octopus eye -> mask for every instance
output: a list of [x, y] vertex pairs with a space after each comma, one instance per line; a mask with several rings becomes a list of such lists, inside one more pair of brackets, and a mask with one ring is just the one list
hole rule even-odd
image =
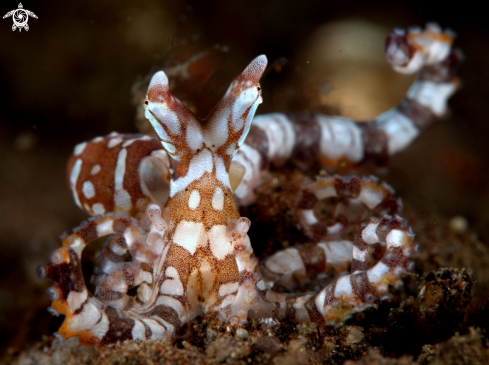
[[260, 94], [261, 90], [262, 90], [260, 85], [258, 83], [257, 88], [257, 89]]
[[150, 105], [149, 104], [149, 103], [148, 99], [145, 99], [144, 104], [146, 106]]

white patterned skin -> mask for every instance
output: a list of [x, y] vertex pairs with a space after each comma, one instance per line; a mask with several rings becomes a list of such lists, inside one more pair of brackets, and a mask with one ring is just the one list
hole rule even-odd
[[[151, 80], [145, 102], [145, 114], [157, 133], [157, 137], [113, 133], [76, 146], [68, 167], [68, 179], [76, 204], [93, 217], [74, 230], [74, 234], [62, 236], [63, 246], [51, 254], [50, 263], [38, 268], [38, 275], [56, 281], [46, 294], [53, 302], [50, 312], [67, 316], [56, 337], [60, 339], [78, 335], [83, 343], [95, 343], [100, 347], [126, 340], [172, 339], [185, 333], [188, 322], [203, 313], [215, 311], [222, 320], [232, 324], [245, 323], [249, 320], [287, 320], [299, 323], [315, 322], [320, 326], [342, 324], [351, 314], [368, 308], [377, 297], [386, 295], [389, 285], [398, 284], [414, 249], [413, 235], [396, 214], [401, 207], [391, 188], [373, 178], [341, 177], [322, 177], [302, 189], [296, 211], [297, 219], [314, 242], [280, 251], [260, 263], [254, 256], [248, 234], [250, 220], [240, 216], [235, 198], [243, 205], [253, 202], [253, 190], [270, 163], [282, 163], [291, 157], [311, 156], [330, 166], [341, 161], [358, 164], [367, 158], [391, 154], [406, 147], [419, 131], [445, 112], [446, 101], [458, 84], [453, 69], [460, 55], [451, 51], [451, 37], [431, 24], [424, 32], [405, 35], [397, 31], [388, 38], [386, 53], [396, 68], [421, 69], [420, 78], [397, 108], [362, 126], [347, 119], [317, 115], [310, 118], [276, 113], [259, 117], [252, 127], [253, 116], [262, 99], [259, 81], [267, 65], [266, 56], [259, 56], [234, 80], [224, 96], [204, 122], [200, 120], [170, 93], [166, 73], [158, 71]], [[312, 270], [320, 276], [330, 269], [340, 272], [350, 267], [352, 273], [335, 280], [318, 293], [283, 295], [272, 290], [276, 282], [286, 283], [293, 277], [304, 280]], [[96, 289], [93, 294], [87, 290], [81, 269], [81, 257], [84, 246], [102, 236], [109, 236], [103, 248], [95, 281]], [[330, 227], [323, 226], [315, 216], [313, 208], [317, 201], [333, 197], [345, 199], [334, 212], [338, 222]], [[353, 242], [339, 239], [349, 222], [357, 220], [361, 209], [373, 211], [374, 218], [360, 229]], [[385, 248], [384, 257], [374, 265], [368, 265], [375, 243]], [[130, 288], [137, 288], [137, 295], [128, 295]]]

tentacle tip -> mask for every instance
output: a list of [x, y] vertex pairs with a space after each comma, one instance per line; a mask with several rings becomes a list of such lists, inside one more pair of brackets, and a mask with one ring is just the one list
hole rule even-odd
[[[168, 97], [169, 89], [169, 83], [167, 75], [162, 71], [157, 71], [153, 76], [148, 87], [147, 96], [145, 102], [145, 107], [148, 106], [150, 102], [164, 102], [166, 97]], [[145, 114], [149, 111], [145, 108]]]
[[257, 57], [246, 67], [241, 76], [250, 81], [254, 83], [258, 83], [258, 82], [266, 68], [268, 61], [266, 56], [265, 55], [261, 55]]
[[256, 67], [260, 69], [262, 73], [264, 71], [268, 63], [268, 59], [267, 59], [266, 55], [263, 54], [258, 56], [250, 63], [252, 64]]
[[168, 78], [164, 71], [159, 71], [155, 73], [151, 79], [149, 86], [149, 89], [156, 88], [168, 88]]

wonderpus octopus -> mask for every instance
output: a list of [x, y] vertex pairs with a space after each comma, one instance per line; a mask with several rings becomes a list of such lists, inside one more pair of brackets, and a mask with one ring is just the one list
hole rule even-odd
[[[380, 161], [405, 148], [423, 129], [446, 113], [446, 102], [459, 86], [454, 72], [463, 57], [459, 51], [451, 49], [453, 34], [431, 23], [424, 29], [396, 30], [386, 39], [386, 57], [396, 71], [420, 74], [399, 105], [367, 123], [356, 123], [345, 118], [320, 115], [288, 115], [277, 113], [253, 117], [262, 100], [259, 80], [267, 65], [267, 57], [260, 55], [232, 82], [228, 90], [207, 118], [201, 121], [169, 92], [168, 77], [161, 70], [152, 77], [144, 103], [146, 116], [158, 136], [113, 134], [76, 145], [68, 166], [68, 179], [76, 205], [93, 217], [76, 228], [71, 235], [61, 235], [63, 246], [51, 253], [49, 264], [38, 266], [38, 276], [55, 281], [46, 293], [53, 303], [49, 310], [54, 315], [64, 314], [65, 320], [55, 336], [61, 340], [78, 334], [81, 342], [101, 347], [126, 340], [172, 339], [185, 333], [189, 322], [203, 313], [216, 313], [221, 320], [235, 324], [243, 324], [250, 320], [269, 322], [287, 320], [293, 323], [315, 323], [320, 327], [341, 325], [353, 314], [371, 306], [377, 298], [386, 296], [390, 285], [402, 284], [400, 278], [410, 265], [409, 258], [415, 249], [412, 232], [397, 214], [401, 206], [389, 186], [372, 177], [322, 176], [304, 186], [299, 194], [295, 213], [299, 223], [313, 242], [278, 251], [261, 262], [256, 259], [247, 233], [250, 228], [250, 219], [240, 216], [238, 206], [254, 202], [254, 190], [271, 164], [279, 164], [292, 157], [305, 163], [315, 160], [329, 168], [341, 162], [356, 166], [370, 158]], [[318, 292], [285, 294], [274, 291], [275, 283], [307, 278], [312, 271], [319, 276], [331, 271], [342, 272], [351, 266], [351, 274], [339, 276]], [[88, 243], [107, 235], [93, 279], [95, 291], [91, 292], [86, 288], [81, 263], [82, 252]], [[315, 214], [316, 202], [335, 197], [341, 198], [334, 212], [335, 223], [327, 227]], [[340, 239], [350, 223], [357, 221], [365, 210], [372, 210], [372, 218], [361, 226], [353, 241]], [[384, 254], [378, 262], [369, 262], [375, 244]]]

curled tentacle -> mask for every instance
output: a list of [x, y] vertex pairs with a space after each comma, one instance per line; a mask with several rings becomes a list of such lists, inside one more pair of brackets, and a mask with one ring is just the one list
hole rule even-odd
[[103, 341], [105, 336], [109, 329], [110, 323], [109, 315], [106, 311], [106, 305], [96, 298], [87, 289], [83, 276], [81, 261], [82, 252], [86, 245], [97, 238], [110, 234], [117, 234], [122, 235], [132, 223], [130, 219], [122, 218], [115, 219], [112, 215], [100, 218], [93, 219], [75, 229], [73, 234], [63, 238], [63, 247], [56, 250], [51, 254], [50, 263], [37, 269], [39, 274], [55, 282], [47, 291], [48, 298], [53, 301], [52, 306], [57, 313], [65, 315], [66, 317], [58, 333], [63, 338], [79, 335], [82, 342], [87, 343], [93, 343]]
[[[323, 177], [319, 176], [317, 181], [309, 184], [302, 189], [296, 208], [296, 214], [298, 221], [308, 236], [318, 240], [328, 240], [337, 238], [347, 229], [349, 224], [364, 219], [367, 209], [380, 216], [386, 214], [393, 215], [398, 213], [402, 207], [400, 200], [392, 197], [393, 191], [391, 187], [384, 182], [380, 184], [375, 177], [364, 178], [335, 176], [331, 177]], [[338, 204], [333, 216], [335, 222], [332, 226], [327, 226], [319, 221], [314, 212], [315, 205], [322, 199], [337, 198], [349, 199]]]
[[[74, 230], [73, 234], [63, 236], [63, 246], [51, 253], [50, 264], [38, 267], [38, 275], [52, 280], [56, 283], [48, 289], [47, 294], [52, 303], [52, 312], [57, 315], [62, 314], [66, 316], [58, 335], [64, 338], [79, 335], [84, 343], [97, 343], [101, 346], [131, 338], [149, 339], [173, 336], [174, 327], [166, 324], [165, 318], [160, 318], [164, 325], [153, 325], [154, 320], [131, 314], [130, 309], [144, 304], [151, 294], [153, 281], [151, 266], [144, 262], [152, 263], [161, 254], [162, 246], [157, 237], [162, 235], [166, 228], [166, 223], [161, 217], [161, 209], [156, 205], [149, 205], [147, 212], [150, 230], [147, 234], [134, 219], [117, 217], [110, 215], [91, 219]], [[81, 262], [83, 249], [94, 240], [111, 234], [102, 252], [95, 295], [89, 292], [84, 281]], [[139, 286], [137, 299], [127, 295], [127, 289]], [[132, 262], [122, 262], [128, 250], [133, 257]], [[143, 327], [143, 338], [139, 333], [140, 327], [137, 323], [146, 323]], [[146, 239], [146, 235], [156, 237]]]
[[[399, 217], [392, 218], [387, 216], [379, 220], [374, 219], [361, 229], [354, 240], [353, 253], [352, 274], [343, 276], [335, 280], [319, 292], [303, 294], [285, 294], [275, 292], [267, 287], [262, 280], [257, 282], [258, 302], [257, 300], [258, 311], [250, 313], [251, 317], [257, 319], [271, 318], [278, 320], [286, 318], [291, 321], [298, 323], [316, 323], [321, 326], [328, 325], [342, 325], [354, 312], [359, 312], [372, 305], [375, 299], [387, 295], [388, 285], [397, 285], [403, 272], [408, 268], [409, 257], [414, 250], [413, 237], [411, 230], [403, 227]], [[378, 243], [386, 246], [386, 250], [382, 259], [369, 269], [362, 264], [368, 262], [369, 253], [366, 246]]]
[[279, 283], [286, 285], [290, 283], [292, 278], [303, 280], [309, 278], [311, 272], [313, 272], [319, 277], [327, 274], [331, 269], [337, 273], [344, 271], [351, 265], [353, 243], [347, 240], [339, 240], [335, 241], [324, 241], [314, 244], [307, 244], [299, 245], [279, 251], [264, 260], [260, 262], [260, 270], [267, 288], [272, 288], [274, 284]]

